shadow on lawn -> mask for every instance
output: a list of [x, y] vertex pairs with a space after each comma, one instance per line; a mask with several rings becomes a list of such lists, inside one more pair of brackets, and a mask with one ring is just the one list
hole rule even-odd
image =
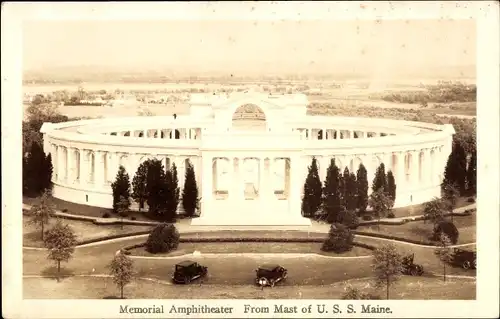
[[73, 270], [63, 267], [60, 268], [60, 272], [58, 274], [57, 267], [58, 266], [50, 266], [45, 268], [41, 271], [41, 275], [45, 277], [50, 278], [54, 280], [60, 281], [66, 278], [74, 276], [75, 274]]
[[432, 231], [425, 227], [419, 225], [415, 225], [410, 227], [410, 233], [416, 236], [420, 237], [421, 240], [425, 240], [430, 241], [432, 240]]

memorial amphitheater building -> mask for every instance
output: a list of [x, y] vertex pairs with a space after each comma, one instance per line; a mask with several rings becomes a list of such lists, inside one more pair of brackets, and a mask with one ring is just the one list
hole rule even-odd
[[46, 122], [42, 128], [45, 152], [52, 154], [54, 170], [53, 177], [53, 194], [56, 198], [76, 203], [107, 208], [113, 207], [111, 185], [121, 164], [132, 178], [139, 165], [147, 159], [154, 158], [161, 160], [167, 170], [173, 162], [178, 168], [181, 188], [184, 182], [184, 171], [188, 160], [193, 164], [200, 193], [201, 217], [193, 219], [192, 224], [209, 225], [308, 225], [311, 221], [301, 216], [301, 200], [304, 182], [313, 157], [318, 160], [320, 179], [324, 181], [327, 168], [333, 157], [342, 171], [346, 167], [355, 172], [361, 163], [366, 167], [370, 186], [377, 167], [382, 163], [393, 172], [397, 186], [396, 207], [419, 204], [440, 195], [440, 186], [446, 161], [451, 151], [454, 130], [452, 126], [387, 119], [306, 115], [308, 100], [304, 94], [272, 95], [265, 93], [243, 92], [229, 95], [193, 94], [189, 100], [190, 114], [174, 116], [146, 116], [84, 120], [54, 124]]

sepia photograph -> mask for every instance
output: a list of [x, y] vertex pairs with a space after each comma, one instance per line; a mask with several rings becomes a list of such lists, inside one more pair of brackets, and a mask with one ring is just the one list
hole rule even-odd
[[[313, 300], [309, 317], [396, 315], [386, 303], [390, 301], [432, 300], [477, 301], [479, 293], [476, 276], [489, 260], [486, 245], [478, 262], [478, 189], [488, 193], [488, 184], [479, 184], [477, 121], [480, 108], [500, 108], [477, 97], [481, 87], [478, 68], [478, 21], [473, 18], [436, 17], [427, 19], [395, 16], [366, 19], [286, 18], [195, 18], [104, 18], [109, 10], [92, 19], [57, 18], [24, 19], [19, 27], [23, 34], [16, 40], [20, 45], [21, 112], [19, 155], [10, 157], [21, 169], [18, 181], [22, 210], [16, 230], [22, 238], [22, 300], [100, 300], [107, 303], [121, 301], [113, 317], [148, 316], [299, 316], [308, 309], [293, 303], [257, 303], [261, 301]], [[238, 307], [226, 308], [190, 300], [247, 300]], [[498, 215], [498, 191], [495, 203], [479, 205], [482, 214]], [[241, 12], [259, 11], [259, 3], [252, 3], [241, 2]], [[350, 6], [365, 11], [375, 4], [363, 2]], [[155, 300], [139, 307], [125, 300]], [[494, 183], [498, 188], [498, 161], [488, 163], [496, 169]], [[2, 107], [2, 121], [14, 121]], [[498, 265], [498, 242], [491, 259]], [[191, 3], [191, 8], [207, 6], [210, 14], [210, 4]], [[498, 136], [491, 137], [496, 149]]]

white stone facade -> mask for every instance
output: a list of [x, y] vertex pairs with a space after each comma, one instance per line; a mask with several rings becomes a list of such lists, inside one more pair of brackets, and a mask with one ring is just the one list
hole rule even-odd
[[[178, 167], [180, 187], [184, 184], [185, 163], [189, 160], [194, 166], [201, 197], [201, 217], [193, 220], [196, 224], [230, 225], [305, 225], [310, 221], [301, 217], [301, 199], [303, 186], [312, 157], [317, 157], [322, 182], [331, 158], [335, 158], [337, 165], [355, 172], [361, 162], [366, 166], [370, 187], [376, 169], [381, 162], [394, 173], [397, 186], [396, 207], [418, 204], [440, 195], [440, 185], [446, 161], [450, 153], [454, 131], [452, 126], [415, 122], [370, 118], [355, 118], [306, 115], [307, 97], [301, 94], [285, 95], [272, 95], [256, 93], [238, 93], [229, 95], [195, 94], [190, 99], [190, 115], [99, 119], [59, 123], [45, 123], [42, 128], [45, 152], [52, 154], [54, 170], [53, 177], [55, 197], [75, 203], [108, 208], [112, 206], [111, 185], [120, 164], [124, 166], [132, 179], [140, 163], [149, 158], [161, 159], [168, 170], [172, 162]], [[242, 129], [240, 123], [248, 123]], [[251, 113], [239, 112], [250, 109]]]

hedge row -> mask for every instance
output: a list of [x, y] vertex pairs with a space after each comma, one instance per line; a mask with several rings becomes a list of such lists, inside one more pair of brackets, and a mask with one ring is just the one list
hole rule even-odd
[[392, 240], [400, 241], [415, 244], [429, 246], [436, 246], [436, 243], [434, 243], [430, 241], [422, 241], [404, 238], [395, 236], [377, 233], [366, 232], [360, 231], [353, 231], [354, 234], [369, 237], [373, 237]]
[[85, 240], [79, 241], [76, 246], [104, 241], [114, 239], [129, 237], [134, 236], [142, 235], [146, 235], [150, 233], [150, 230], [142, 230], [144, 231], [139, 231], [121, 234], [112, 235], [96, 238]]

